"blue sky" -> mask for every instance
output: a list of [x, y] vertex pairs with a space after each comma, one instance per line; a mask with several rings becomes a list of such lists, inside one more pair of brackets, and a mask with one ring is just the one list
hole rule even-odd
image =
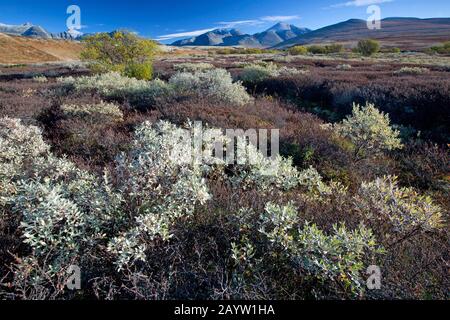
[[171, 0], [154, 1], [132, 0], [123, 1], [111, 0], [38, 0], [0, 0], [0, 23], [17, 24], [28, 22], [42, 26], [52, 32], [66, 31], [66, 10], [69, 5], [78, 5], [81, 9], [81, 21], [84, 33], [109, 31], [120, 28], [126, 28], [137, 32], [141, 35], [155, 39], [164, 39], [169, 42], [208, 30], [220, 27], [235, 27], [245, 32], [252, 33], [263, 30], [280, 21], [285, 21], [303, 27], [315, 29], [352, 18], [366, 19], [368, 15], [366, 11], [369, 4], [377, 2], [381, 9], [382, 18], [391, 17], [417, 17], [421, 18], [438, 17], [450, 17], [450, 0], [258, 0], [214, 0], [210, 1], [192, 0], [181, 1]]

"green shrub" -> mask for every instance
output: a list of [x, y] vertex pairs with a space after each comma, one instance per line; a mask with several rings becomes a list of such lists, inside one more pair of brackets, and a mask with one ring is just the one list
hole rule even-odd
[[353, 67], [349, 64], [339, 64], [341, 65], [337, 65], [336, 68], [338, 70], [351, 70], [352, 68]]
[[101, 102], [102, 103], [90, 105], [73, 105], [65, 104], [60, 107], [64, 115], [71, 117], [81, 118], [89, 121], [93, 121], [103, 123], [114, 122], [118, 122], [123, 121], [123, 114], [119, 107], [113, 104]]
[[40, 75], [42, 76], [37, 76], [33, 77], [33, 81], [40, 83], [46, 83], [48, 82], [48, 78], [46, 76]]
[[147, 107], [155, 103], [159, 98], [170, 97], [171, 93], [170, 86], [165, 82], [158, 79], [151, 81], [140, 80], [123, 76], [116, 72], [107, 73], [91, 76], [84, 76], [76, 78], [72, 77], [58, 78], [57, 81], [77, 91], [94, 90], [98, 92], [105, 98], [121, 100], [128, 100], [132, 105], [140, 107]]
[[151, 80], [153, 72], [153, 68], [152, 64], [147, 62], [148, 63], [137, 64], [135, 63], [129, 64], [125, 67], [124, 74], [128, 77], [135, 78], [139, 80]]
[[448, 42], [444, 42], [441, 46], [435, 46], [430, 48], [431, 51], [435, 53], [442, 54], [450, 54], [450, 41], [446, 41]]
[[388, 222], [392, 227], [394, 231], [403, 234], [407, 234], [416, 229], [423, 229], [428, 231], [442, 226], [442, 210], [438, 205], [434, 204], [430, 197], [421, 195], [412, 188], [402, 188], [398, 186], [397, 177], [388, 176], [386, 177], [377, 179], [373, 182], [362, 184], [355, 199], [355, 205], [360, 212], [369, 220], [375, 221]]
[[399, 132], [391, 128], [389, 116], [379, 111], [373, 104], [368, 103], [363, 107], [356, 104], [353, 105], [353, 114], [336, 126], [338, 133], [344, 137], [349, 138], [355, 145], [355, 157], [359, 158], [371, 155], [375, 155], [385, 150], [393, 150], [402, 148], [401, 140], [399, 138]]
[[177, 73], [169, 79], [169, 84], [171, 88], [176, 96], [190, 96], [228, 103], [239, 105], [243, 105], [251, 101], [251, 98], [242, 85], [238, 82], [234, 82], [230, 74], [226, 70], [220, 69], [213, 69], [202, 72], [198, 72], [194, 74], [185, 72], [186, 73]]
[[282, 76], [298, 75], [307, 71], [298, 70], [294, 68], [284, 67], [279, 68], [276, 64], [272, 63], [265, 63], [263, 64], [254, 64], [246, 65], [240, 74], [238, 78], [245, 83], [252, 84], [271, 78]]
[[[292, 272], [291, 277], [295, 277], [299, 272], [305, 282], [314, 283], [314, 294], [316, 298], [321, 298], [321, 290], [339, 292], [350, 297], [359, 297], [363, 295], [365, 286], [364, 275], [364, 265], [378, 254], [383, 252], [382, 248], [378, 246], [371, 230], [361, 226], [353, 231], [349, 231], [344, 225], [334, 226], [331, 233], [327, 234], [316, 226], [307, 222], [302, 225], [299, 219], [299, 214], [293, 204], [282, 206], [269, 202], [260, 216], [256, 229], [264, 238], [251, 242], [253, 228], [241, 237], [240, 242], [232, 244], [232, 256], [241, 273], [240, 279], [245, 286], [252, 286], [254, 279], [250, 276], [259, 273], [269, 276], [273, 270], [282, 270], [282, 263], [290, 263], [295, 268], [284, 272]], [[244, 209], [240, 215], [244, 217], [249, 214]], [[250, 226], [244, 226], [244, 230]]]
[[326, 54], [326, 50], [324, 46], [314, 45], [312, 45], [307, 48], [309, 53], [316, 54]]
[[82, 60], [90, 63], [92, 69], [97, 72], [106, 72], [115, 71], [125, 75], [136, 77], [140, 79], [150, 79], [152, 71], [151, 65], [154, 54], [157, 52], [157, 44], [153, 41], [140, 38], [134, 34], [127, 32], [115, 32], [111, 34], [107, 33], [101, 33], [89, 36], [83, 40], [85, 45], [81, 55]]
[[401, 49], [397, 47], [393, 47], [395, 48], [389, 48], [384, 50], [385, 52], [392, 53], [401, 53]]
[[288, 51], [290, 55], [304, 55], [308, 53], [308, 49], [304, 46], [295, 46], [291, 48]]
[[426, 73], [428, 73], [430, 70], [426, 68], [418, 67], [402, 67], [402, 68], [394, 72], [394, 74], [401, 75], [418, 75]]
[[308, 52], [314, 54], [325, 54], [338, 53], [343, 51], [344, 49], [343, 45], [339, 44], [331, 44], [329, 45], [322, 46], [318, 45], [312, 45], [307, 48]]
[[184, 72], [190, 72], [194, 73], [196, 72], [209, 70], [215, 68], [213, 64], [207, 63], [180, 63], [182, 64], [177, 64], [173, 67], [175, 71]]
[[379, 52], [380, 48], [380, 44], [378, 41], [370, 39], [365, 39], [367, 40], [360, 40], [357, 45], [357, 51], [362, 55], [366, 56], [370, 56], [374, 54]]

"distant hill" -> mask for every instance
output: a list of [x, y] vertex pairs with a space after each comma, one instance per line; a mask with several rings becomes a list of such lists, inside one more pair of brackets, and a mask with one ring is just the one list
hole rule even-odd
[[311, 31], [305, 28], [299, 28], [295, 26], [283, 23], [278, 23], [278, 24], [263, 32], [254, 35], [244, 34], [236, 29], [217, 29], [198, 36], [177, 41], [172, 44], [174, 46], [239, 46], [253, 48], [265, 48], [273, 46]]
[[48, 39], [56, 39], [73, 40], [77, 40], [78, 38], [73, 36], [68, 32], [55, 33], [51, 33], [45, 30], [43, 27], [31, 24], [32, 23], [27, 23], [20, 25], [9, 25], [0, 23], [0, 33], [3, 33], [9, 35], [22, 36], [31, 38]]
[[79, 56], [82, 49], [82, 45], [76, 41], [34, 38], [30, 37], [10, 35], [4, 33], [0, 33], [0, 63], [5, 64], [30, 63], [79, 60]]
[[296, 45], [319, 43], [342, 42], [353, 42], [368, 38], [380, 40], [383, 44], [402, 47], [405, 48], [418, 49], [426, 47], [433, 43], [438, 43], [446, 40], [450, 40], [450, 18], [433, 18], [429, 19], [407, 18], [386, 18], [381, 21], [381, 29], [377, 30], [372, 30], [368, 29], [366, 20], [353, 19], [306, 33], [290, 39], [272, 47], [279, 49], [284, 49]]

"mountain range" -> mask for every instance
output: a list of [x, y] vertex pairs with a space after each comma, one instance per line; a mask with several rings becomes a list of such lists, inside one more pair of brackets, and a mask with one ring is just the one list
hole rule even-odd
[[253, 48], [265, 48], [272, 47], [299, 36], [310, 32], [311, 30], [304, 28], [299, 28], [293, 25], [283, 23], [279, 23], [263, 32], [254, 34], [254, 35], [245, 34], [236, 29], [217, 29], [198, 36], [187, 39], [177, 41], [172, 44], [174, 46], [239, 46]]
[[275, 45], [274, 48], [279, 49], [287, 48], [295, 45], [314, 44], [312, 43], [352, 42], [367, 38], [376, 39], [385, 44], [392, 45], [397, 45], [401, 47], [419, 48], [428, 46], [431, 43], [436, 43], [450, 40], [450, 18], [432, 18], [428, 19], [410, 18], [386, 18], [381, 21], [381, 29], [372, 30], [368, 28], [366, 20], [352, 19], [309, 32]]
[[450, 40], [450, 18], [431, 18], [427, 19], [411, 18], [394, 18], [384, 18], [381, 22], [381, 29], [375, 30], [368, 29], [366, 20], [352, 19], [315, 30], [306, 29], [283, 23], [279, 23], [266, 31], [252, 35], [244, 34], [235, 29], [217, 29], [193, 38], [176, 41], [171, 45], [178, 46], [235, 46], [265, 48], [285, 49], [297, 45], [317, 44], [338, 42], [343, 43], [353, 43], [360, 40], [369, 38], [379, 40], [383, 45], [400, 47], [404, 49], [422, 49], [428, 47], [432, 44]]
[[56, 39], [75, 40], [79, 37], [74, 36], [68, 32], [55, 33], [51, 33], [45, 30], [43, 27], [31, 24], [32, 23], [27, 23], [20, 25], [9, 25], [0, 23], [0, 33], [8, 34], [9, 35], [22, 36], [31, 38], [48, 39]]

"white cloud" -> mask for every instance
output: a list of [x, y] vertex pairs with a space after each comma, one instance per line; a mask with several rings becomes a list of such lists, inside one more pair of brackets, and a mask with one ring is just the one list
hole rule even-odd
[[339, 3], [331, 6], [331, 8], [348, 7], [357, 7], [366, 6], [384, 3], [391, 2], [395, 1], [393, 0], [351, 0], [353, 1], [348, 1], [343, 3]]
[[187, 32], [182, 32], [164, 35], [159, 36], [156, 40], [162, 41], [179, 38], [186, 38], [198, 36], [205, 33], [215, 30], [219, 28], [234, 28], [234, 27], [247, 25], [248, 26], [255, 26], [267, 23], [268, 22], [282, 22], [299, 19], [301, 18], [297, 15], [292, 15], [288, 16], [266, 16], [256, 19], [246, 20], [230, 21], [226, 22], [226, 21], [216, 23], [218, 27], [200, 30], [191, 31]]
[[177, 33], [164, 35], [159, 36], [156, 40], [161, 41], [173, 39], [178, 38], [185, 38], [198, 36], [205, 33], [215, 30], [217, 28], [208, 28], [210, 29], [205, 29], [192, 31], [186, 32]]
[[299, 19], [301, 18], [297, 15], [292, 15], [290, 16], [268, 16], [262, 17], [259, 19], [263, 21], [274, 22], [282, 22], [294, 20]]
[[237, 26], [248, 25], [253, 25], [251, 26], [259, 25], [263, 23], [263, 21], [259, 20], [241, 20], [239, 21], [220, 22], [216, 23], [226, 28], [232, 28]]

